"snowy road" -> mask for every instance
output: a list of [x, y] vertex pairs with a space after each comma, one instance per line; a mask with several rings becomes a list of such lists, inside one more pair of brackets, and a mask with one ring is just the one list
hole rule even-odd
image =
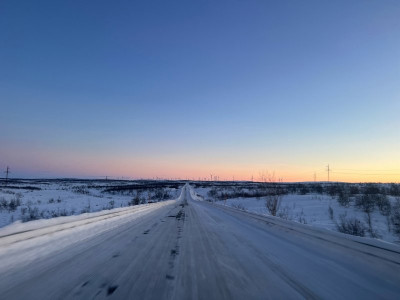
[[346, 238], [339, 234], [318, 230], [271, 218], [257, 216], [227, 208], [193, 200], [187, 185], [179, 200], [142, 207], [125, 209], [116, 214], [98, 216], [90, 221], [78, 220], [46, 227], [34, 228], [24, 232], [19, 231], [0, 234], [0, 297], [4, 299], [101, 299], [105, 298], [128, 299], [273, 299], [323, 298], [372, 299], [377, 298], [400, 299], [400, 247], [378, 242], [365, 242], [361, 239]]

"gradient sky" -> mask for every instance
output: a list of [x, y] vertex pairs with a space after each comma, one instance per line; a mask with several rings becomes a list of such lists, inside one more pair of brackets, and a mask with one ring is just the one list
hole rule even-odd
[[0, 168], [11, 167], [12, 175], [19, 177], [95, 177], [108, 176], [138, 178], [164, 177], [203, 178], [214, 174], [223, 179], [258, 179], [261, 172], [274, 172], [285, 181], [313, 180], [315, 171], [318, 180], [327, 180], [326, 164], [331, 164], [331, 180], [356, 181], [400, 181], [400, 1], [375, 0], [342, 1], [121, 1], [11, 1], [0, 1]]

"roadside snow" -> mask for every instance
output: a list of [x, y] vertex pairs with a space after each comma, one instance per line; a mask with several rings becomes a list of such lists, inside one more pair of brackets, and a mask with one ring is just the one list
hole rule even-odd
[[[15, 222], [28, 221], [36, 219], [45, 219], [83, 214], [92, 212], [96, 212], [129, 206], [133, 198], [136, 197], [136, 192], [122, 191], [118, 193], [105, 193], [102, 191], [108, 186], [103, 183], [99, 184], [95, 181], [91, 182], [48, 182], [44, 181], [37, 184], [36, 185], [29, 181], [18, 184], [14, 184], [20, 189], [12, 189], [5, 187], [0, 187], [0, 228]], [[155, 194], [153, 190], [143, 190], [140, 195], [141, 200], [145, 203], [154, 201]], [[178, 197], [180, 190], [171, 188], [165, 188], [171, 199]], [[20, 205], [14, 209], [10, 209], [1, 203], [8, 203], [19, 199]], [[133, 184], [131, 181], [124, 184]], [[38, 189], [31, 189], [26, 187], [32, 187]], [[112, 182], [108, 185], [112, 188]], [[163, 199], [155, 199], [158, 201]]]
[[182, 197], [182, 193], [177, 199], [150, 204], [139, 205], [131, 207], [120, 208], [99, 212], [82, 214], [77, 216], [70, 216], [51, 219], [33, 221], [25, 223], [18, 222], [0, 229], [0, 261], [2, 262], [0, 266], [0, 274], [5, 270], [25, 264], [46, 256], [54, 252], [84, 240], [98, 236], [102, 233], [131, 222], [140, 222], [141, 217], [155, 211], [162, 209], [169, 209], [175, 205]]
[[[356, 218], [366, 225], [366, 214], [360, 209], [352, 205], [348, 207], [341, 206], [336, 199], [328, 195], [310, 194], [305, 195], [289, 194], [283, 196], [279, 211], [277, 215], [284, 219], [321, 228], [337, 231], [336, 225], [341, 215], [347, 218]], [[233, 198], [215, 202], [216, 204], [223, 205], [243, 210], [261, 215], [270, 215], [265, 205], [265, 197], [257, 198]], [[372, 214], [372, 225], [379, 239], [387, 242], [396, 243], [400, 243], [399, 238], [393, 232], [388, 230], [389, 223], [389, 219], [381, 214], [377, 208]], [[205, 199], [209, 199], [208, 193], [211, 188], [197, 188], [195, 192]], [[330, 207], [333, 212], [332, 219], [329, 212]], [[394, 198], [389, 197], [393, 203]]]

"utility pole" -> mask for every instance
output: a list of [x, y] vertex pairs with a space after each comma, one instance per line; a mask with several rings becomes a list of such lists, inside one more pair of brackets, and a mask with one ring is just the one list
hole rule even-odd
[[330, 172], [331, 170], [329, 164], [327, 166], [328, 178], [328, 182], [330, 182]]
[[5, 181], [5, 185], [7, 186], [8, 180], [8, 176], [10, 172], [11, 174], [10, 169], [8, 165], [5, 172], [4, 172], [6, 175]]

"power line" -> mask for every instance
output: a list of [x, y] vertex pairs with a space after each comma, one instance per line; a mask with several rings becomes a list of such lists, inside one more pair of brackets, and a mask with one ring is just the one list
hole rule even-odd
[[400, 169], [388, 169], [382, 170], [384, 169], [371, 169], [365, 170], [367, 169], [339, 169], [335, 168], [336, 170], [347, 171], [357, 171], [364, 172], [362, 171], [368, 172], [373, 171], [378, 172], [382, 171], [382, 172], [399, 171], [400, 171]]
[[11, 174], [10, 169], [8, 165], [5, 172], [4, 172], [6, 175], [5, 181], [5, 185], [7, 186], [8, 180], [8, 176], [10, 172]]
[[347, 172], [335, 172], [331, 171], [332, 173], [346, 175], [365, 175], [378, 176], [387, 175], [385, 176], [391, 175], [396, 176], [400, 176], [400, 174], [392, 173], [373, 173], [375, 174], [369, 173], [370, 174], [366, 173], [359, 173], [349, 172], [351, 173]]
[[329, 164], [327, 165], [328, 179], [328, 183], [330, 180], [330, 172], [331, 170]]

